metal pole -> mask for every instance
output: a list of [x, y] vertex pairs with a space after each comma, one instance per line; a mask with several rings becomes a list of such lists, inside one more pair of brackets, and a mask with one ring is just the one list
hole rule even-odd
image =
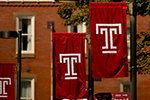
[[92, 70], [91, 66], [92, 68], [91, 55], [91, 43], [89, 43], [89, 72], [88, 81], [89, 95], [89, 100], [93, 100], [93, 95], [94, 93], [93, 94], [94, 90], [94, 81], [92, 77]]
[[18, 65], [17, 76], [17, 100], [20, 100], [21, 92], [21, 33], [23, 32], [19, 31], [18, 36], [18, 63], [19, 67]]
[[[89, 39], [88, 43], [89, 49], [89, 60], [88, 58], [89, 62], [88, 68], [89, 66], [88, 73], [88, 84], [89, 92], [88, 90], [89, 95], [88, 96], [89, 100], [93, 100], [94, 90], [94, 79], [92, 77], [92, 67], [91, 54], [91, 35], [90, 30], [91, 32], [90, 27], [90, 9], [89, 11]], [[93, 0], [89, 0], [89, 3], [95, 1]]]
[[137, 75], [136, 68], [137, 70], [136, 61], [136, 0], [130, 0], [130, 1], [133, 5], [133, 12], [130, 16], [130, 26], [131, 40], [131, 44], [130, 42], [131, 46], [131, 50], [130, 48], [131, 54], [131, 100], [137, 100]]
[[53, 69], [54, 71], [53, 66], [53, 24], [50, 24], [50, 30], [51, 28], [50, 33], [51, 47], [51, 57], [50, 55], [51, 61], [51, 72], [50, 70], [51, 76], [51, 100], [54, 100], [54, 94], [53, 87], [54, 87], [53, 84], [54, 86], [53, 77], [55, 77], [54, 73], [53, 75]]

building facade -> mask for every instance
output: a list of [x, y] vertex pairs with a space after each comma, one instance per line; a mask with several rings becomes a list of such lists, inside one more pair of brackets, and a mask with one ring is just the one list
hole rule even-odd
[[[57, 10], [59, 6], [63, 4], [62, 2], [56, 2], [52, 0], [0, 0], [0, 31], [7, 31], [5, 30], [17, 31], [22, 30], [22, 67], [21, 78], [22, 82], [21, 91], [21, 99], [26, 100], [50, 100], [53, 96], [53, 84], [51, 60], [51, 43], [50, 38], [51, 40], [51, 35], [50, 24], [52, 23], [56, 32], [72, 32], [72, 26], [65, 26], [61, 24], [65, 21], [57, 15]], [[113, 92], [126, 92], [130, 93], [130, 77], [125, 78], [103, 79], [94, 81], [94, 94], [100, 93]], [[17, 62], [17, 39], [0, 39], [0, 62]], [[150, 81], [150, 75], [138, 75], [137, 84], [137, 96], [138, 100], [149, 100], [146, 98], [150, 98], [150, 85], [149, 87]], [[150, 16], [143, 17], [141, 16], [137, 16], [137, 32], [145, 31], [149, 29]], [[87, 29], [84, 23], [77, 26], [75, 30], [77, 32], [86, 32]], [[131, 17], [127, 16], [127, 21], [128, 33], [130, 29], [130, 18]], [[87, 75], [88, 73], [88, 49], [87, 46], [85, 52], [87, 56]], [[130, 44], [130, 35], [128, 34], [128, 40], [128, 44]], [[130, 62], [130, 54], [128, 57]], [[15, 81], [16, 79], [18, 77], [15, 77]]]
[[[51, 96], [51, 69], [50, 62], [51, 58], [50, 47], [50, 37], [51, 31], [49, 27], [50, 27], [50, 23], [54, 23], [54, 25], [55, 31], [60, 32], [65, 32], [67, 31], [67, 27], [62, 25], [63, 20], [57, 15], [57, 8], [63, 3], [54, 3], [54, 1], [36, 0], [26, 0], [28, 1], [22, 0], [14, 0], [10, 1], [4, 0], [5, 1], [0, 0], [0, 16], [1, 14], [0, 21], [0, 31], [4, 31], [9, 30], [14, 31], [18, 31], [21, 29], [23, 33], [22, 34], [22, 65], [21, 78], [22, 82], [21, 91], [21, 99], [26, 100], [50, 100]], [[0, 42], [1, 43], [0, 50], [0, 62], [16, 62], [17, 64], [17, 39], [1, 39]]]

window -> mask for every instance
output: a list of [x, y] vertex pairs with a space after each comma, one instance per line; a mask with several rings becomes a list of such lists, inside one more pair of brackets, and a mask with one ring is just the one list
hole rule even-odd
[[86, 26], [84, 21], [83, 23], [79, 24], [76, 26], [72, 25], [68, 25], [68, 30], [69, 34], [71, 32], [83, 33], [86, 33]]
[[21, 82], [21, 100], [34, 100], [34, 79], [22, 79]]
[[130, 82], [124, 82], [120, 84], [120, 92], [123, 92], [130, 93]]
[[[22, 38], [21, 45], [22, 45], [21, 50], [23, 51], [20, 51], [24, 54], [33, 54], [34, 52], [34, 48], [35, 42], [34, 44], [34, 39], [35, 29], [34, 31], [35, 27], [35, 17], [33, 16], [18, 16], [16, 19], [16, 29], [17, 31], [22, 30], [22, 36], [21, 40]], [[17, 48], [16, 46], [16, 50], [18, 50]]]
[[128, 59], [130, 59], [130, 25], [128, 23], [127, 28], [127, 41], [128, 53]]

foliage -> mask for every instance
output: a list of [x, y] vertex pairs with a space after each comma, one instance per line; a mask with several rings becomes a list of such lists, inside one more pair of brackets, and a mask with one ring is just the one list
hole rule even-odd
[[[86, 22], [86, 25], [88, 25], [89, 19], [89, 9], [88, 2], [82, 2], [82, 0], [81, 0], [77, 3], [62, 3], [64, 4], [60, 6], [57, 11], [57, 14], [60, 15], [61, 18], [65, 19], [65, 22], [63, 23], [64, 25], [73, 24], [76, 26], [78, 24], [84, 22]], [[114, 0], [94, 0], [97, 2], [111, 2]]]
[[149, 43], [150, 37], [150, 30], [149, 30], [145, 32], [139, 32], [141, 33], [137, 34], [137, 63], [138, 73], [141, 74], [146, 74], [150, 72], [150, 50], [148, 50], [148, 46], [150, 46], [150, 41]]
[[[77, 3], [65, 3], [58, 8], [57, 12], [58, 16], [59, 14], [61, 18], [65, 19], [65, 22], [63, 24], [65, 25], [72, 24], [76, 25], [83, 22], [87, 22], [86, 23], [88, 26], [89, 17], [89, 13], [88, 0], [87, 0], [84, 2], [83, 2], [84, 0], [81, 0]], [[136, 12], [137, 10], [137, 14], [144, 16], [148, 15], [149, 13], [150, 15], [150, 0], [136, 0], [137, 5]], [[124, 1], [128, 2], [131, 0], [95, 0], [95, 2], [119, 2]]]
[[64, 3], [63, 5], [58, 8], [57, 13], [58, 14], [59, 14], [61, 18], [66, 19], [70, 18], [73, 13], [77, 8], [75, 5], [76, 4], [70, 3]]
[[82, 5], [81, 1], [77, 3], [65, 3], [61, 6], [58, 8], [57, 12], [58, 16], [59, 14], [61, 18], [65, 19], [65, 22], [63, 24], [65, 25], [72, 24], [76, 25], [80, 23], [84, 22], [88, 23], [89, 19], [88, 17], [89, 13], [88, 5], [87, 3], [83, 3]]
[[136, 0], [137, 4], [137, 9], [136, 9], [138, 14], [144, 16], [148, 15], [149, 13], [150, 15], [150, 0]]

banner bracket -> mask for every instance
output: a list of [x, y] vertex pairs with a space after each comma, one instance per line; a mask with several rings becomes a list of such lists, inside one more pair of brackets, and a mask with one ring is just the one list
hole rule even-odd
[[129, 5], [129, 14], [132, 15], [133, 15], [133, 2], [130, 2]]
[[87, 33], [86, 34], [86, 39], [89, 45], [91, 44], [91, 35]]
[[15, 66], [15, 70], [19, 71], [19, 63], [16, 63]]

